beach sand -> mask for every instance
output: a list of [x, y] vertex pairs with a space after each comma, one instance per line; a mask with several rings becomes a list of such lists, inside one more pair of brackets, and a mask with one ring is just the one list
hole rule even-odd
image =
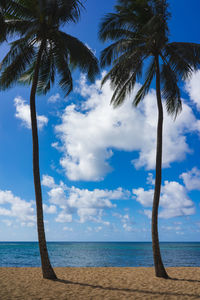
[[0, 300], [10, 300], [49, 299], [63, 300], [70, 299], [146, 299], [200, 299], [200, 268], [184, 267], [179, 268], [166, 268], [171, 278], [170, 280], [166, 280], [154, 277], [154, 268], [54, 268], [59, 279], [56, 281], [42, 279], [40, 268], [0, 268]]

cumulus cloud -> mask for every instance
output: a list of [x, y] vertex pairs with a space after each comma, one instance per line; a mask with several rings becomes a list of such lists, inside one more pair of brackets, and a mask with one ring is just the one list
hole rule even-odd
[[[14, 100], [14, 102], [16, 109], [15, 117], [21, 120], [23, 125], [27, 128], [30, 129], [31, 127], [30, 110], [30, 106], [26, 103], [25, 99], [24, 101], [21, 97], [16, 97]], [[37, 118], [38, 124], [38, 128], [41, 129], [48, 123], [48, 119], [46, 116], [42, 115], [38, 115]]]
[[54, 179], [53, 178], [53, 177], [46, 175], [45, 174], [42, 178], [42, 182], [41, 182], [43, 186], [50, 187], [50, 188], [56, 186], [55, 183]]
[[43, 209], [45, 213], [50, 214], [54, 214], [58, 211], [57, 210], [55, 205], [51, 205], [49, 206], [45, 204], [43, 204]]
[[191, 100], [193, 101], [199, 111], [200, 109], [200, 83], [199, 85], [200, 79], [200, 70], [193, 72], [191, 78], [186, 81], [185, 88], [189, 95]]
[[[34, 213], [33, 202], [28, 202], [18, 197], [13, 195], [14, 194], [10, 191], [6, 191], [0, 190], [0, 215], [3, 216], [15, 218], [15, 220], [17, 220], [21, 222], [21, 224], [34, 224], [35, 222], [35, 217]], [[7, 224], [10, 226], [9, 224], [10, 220], [6, 220]]]
[[[191, 215], [195, 213], [194, 203], [190, 200], [187, 194], [187, 191], [185, 187], [179, 183], [174, 181], [168, 182], [170, 181], [165, 181], [161, 189], [160, 208], [159, 217], [166, 219], [181, 216], [186, 216]], [[142, 187], [137, 189], [133, 189], [133, 193], [135, 197], [136, 201], [137, 201], [144, 207], [152, 207], [154, 190], [153, 189], [145, 190]], [[151, 218], [151, 210], [145, 208], [144, 213], [147, 217]]]
[[[112, 171], [112, 167], [109, 159], [113, 156], [114, 150], [133, 151], [138, 151], [138, 158], [131, 161], [136, 168], [144, 167], [149, 170], [154, 169], [155, 165], [156, 132], [157, 122], [157, 117], [156, 98], [155, 91], [151, 90], [142, 103], [136, 108], [132, 108], [132, 100], [139, 86], [138, 83], [131, 96], [127, 98], [123, 105], [115, 109], [109, 104], [113, 93], [109, 83], [105, 84], [101, 90], [101, 81], [97, 80], [94, 85], [88, 85], [84, 76], [82, 76], [79, 85], [78, 92], [87, 100], [83, 102], [81, 107], [74, 104], [67, 106], [62, 115], [60, 124], [55, 129], [60, 142], [59, 150], [63, 153], [60, 162], [70, 180], [84, 180], [93, 181], [102, 180], [107, 173]], [[164, 136], [163, 159], [163, 167], [169, 167], [171, 162], [183, 160], [187, 153], [191, 152], [187, 142], [185, 134], [188, 132], [200, 131], [200, 122], [195, 117], [190, 107], [183, 103], [183, 108], [182, 112], [175, 121], [164, 111]]]
[[61, 223], [66, 223], [66, 222], [68, 223], [72, 222], [72, 215], [68, 214], [64, 211], [62, 212], [56, 217], [55, 221]]
[[53, 103], [57, 102], [60, 98], [60, 94], [58, 93], [54, 95], [53, 95], [48, 98], [48, 102]]
[[[42, 180], [42, 184], [45, 185], [50, 189], [48, 193], [49, 197], [49, 202], [60, 207], [61, 211], [56, 218], [56, 222], [64, 223], [67, 222], [67, 223], [72, 222], [72, 215], [77, 214], [79, 218], [79, 222], [83, 223], [87, 221], [92, 221], [103, 224], [108, 226], [109, 222], [104, 221], [102, 218], [104, 209], [109, 209], [117, 206], [111, 202], [114, 200], [118, 200], [127, 199], [131, 196], [129, 192], [120, 188], [113, 190], [104, 190], [96, 189], [91, 191], [87, 189], [80, 189], [73, 186], [71, 187], [66, 186], [62, 181], [60, 184], [56, 185], [53, 179], [51, 179], [49, 175], [44, 175]], [[52, 185], [49, 185], [51, 181]]]
[[119, 220], [120, 220], [122, 224], [122, 229], [123, 227], [124, 231], [131, 232], [131, 231], [135, 231], [135, 228], [133, 226], [133, 222], [128, 214], [123, 214], [125, 215], [117, 213], [113, 213], [113, 216], [119, 218]]
[[182, 178], [187, 189], [187, 190], [191, 191], [192, 190], [200, 190], [200, 170], [198, 168], [194, 167], [191, 171], [185, 172], [180, 175], [180, 178]]

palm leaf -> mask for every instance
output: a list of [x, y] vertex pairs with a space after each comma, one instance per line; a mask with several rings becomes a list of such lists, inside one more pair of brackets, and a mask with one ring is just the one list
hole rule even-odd
[[72, 68], [79, 68], [81, 71], [86, 73], [90, 81], [94, 81], [94, 80], [96, 76], [99, 72], [98, 62], [95, 56], [89, 48], [79, 40], [76, 38], [61, 31], [58, 32], [58, 33], [52, 36], [52, 41], [54, 41], [59, 49], [64, 49], [62, 50], [69, 54], [68, 59], [69, 57], [69, 61]]
[[10, 50], [9, 52], [4, 59], [1, 66], [2, 68], [2, 73], [0, 79], [0, 85], [2, 89], [6, 89], [8, 88], [17, 81], [22, 74], [23, 74], [27, 67], [31, 62], [35, 55], [35, 50], [33, 45], [31, 45], [24, 43], [24, 44], [20, 41], [18, 45], [15, 41], [13, 46]]
[[144, 83], [137, 93], [133, 101], [133, 105], [136, 106], [140, 103], [140, 101], [144, 99], [144, 98], [147, 94], [149, 91], [153, 78], [155, 74], [155, 58], [152, 58], [152, 59], [146, 72], [146, 76], [145, 77], [146, 79]]
[[176, 119], [177, 114], [181, 111], [182, 107], [180, 92], [180, 90], [178, 86], [178, 79], [175, 72], [172, 69], [168, 63], [167, 65], [164, 61], [162, 68], [161, 77], [162, 83], [163, 81], [162, 95], [165, 100], [166, 100], [166, 104], [167, 112], [170, 114], [175, 116]]

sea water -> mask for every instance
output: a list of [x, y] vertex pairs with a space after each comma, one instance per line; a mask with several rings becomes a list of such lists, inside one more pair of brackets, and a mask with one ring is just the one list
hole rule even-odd
[[[149, 267], [153, 266], [152, 246], [151, 243], [145, 242], [48, 242], [48, 248], [51, 262], [54, 267], [142, 267]], [[38, 244], [37, 242], [0, 242], [0, 267], [40, 267], [40, 260]], [[171, 242], [160, 243], [160, 244], [163, 261], [166, 267], [177, 266], [183, 266], [200, 267], [200, 242], [181, 242], [177, 243]]]

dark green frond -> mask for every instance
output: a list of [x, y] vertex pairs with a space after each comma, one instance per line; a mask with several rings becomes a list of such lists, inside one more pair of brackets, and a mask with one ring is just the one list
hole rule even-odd
[[115, 6], [116, 13], [111, 13], [106, 15], [100, 24], [99, 35], [99, 39], [103, 41], [116, 39], [116, 37], [112, 35], [113, 31], [122, 30], [126, 30], [134, 32], [139, 32], [144, 25], [151, 19], [153, 15], [149, 5], [148, 6], [148, 1], [134, 0], [125, 2], [120, 2], [119, 0], [119, 5]]
[[119, 59], [115, 60], [113, 68], [110, 71], [105, 77], [102, 82], [103, 85], [106, 80], [110, 79], [111, 83], [111, 86], [114, 90], [118, 86], [120, 90], [132, 73], [136, 73], [137, 78], [139, 79], [141, 75], [141, 69], [139, 68], [138, 67], [145, 58], [144, 48], [138, 48], [136, 52], [125, 53], [118, 58]]
[[54, 60], [53, 49], [49, 48], [51, 49], [46, 49], [46, 50], [43, 54], [40, 67], [39, 74], [37, 89], [37, 92], [40, 93], [46, 94], [50, 89], [53, 85], [55, 80], [55, 64]]
[[2, 89], [6, 89], [16, 82], [26, 69], [28, 65], [30, 65], [35, 55], [35, 50], [33, 45], [22, 44], [20, 40], [18, 45], [17, 42], [14, 43], [9, 52], [4, 59], [1, 66], [2, 67], [2, 71], [0, 79], [0, 85]]
[[172, 70], [169, 64], [163, 63], [161, 75], [161, 79], [163, 83], [162, 94], [163, 98], [165, 99], [166, 103], [167, 112], [170, 114], [175, 116], [176, 119], [177, 114], [181, 111], [182, 107], [180, 92], [180, 90], [178, 86], [178, 79], [175, 72]]
[[130, 30], [121, 28], [119, 29], [113, 29], [109, 31], [110, 39], [113, 40], [117, 40], [126, 38], [130, 39], [128, 38], [132, 38], [134, 37], [134, 33]]
[[165, 54], [168, 58], [174, 69], [183, 79], [185, 79], [189, 76], [190, 76], [193, 70], [197, 70], [200, 66], [200, 44], [190, 43], [185, 43], [175, 42], [167, 45], [165, 50]]
[[180, 49], [178, 46], [173, 43], [169, 43], [171, 44], [167, 44], [163, 52], [164, 52], [164, 56], [166, 60], [167, 60], [171, 67], [175, 72], [181, 79], [185, 79], [190, 75], [192, 74], [193, 68], [191, 64], [190, 65], [191, 59], [191, 58], [188, 60], [184, 52], [184, 49]]
[[6, 9], [6, 13], [5, 18], [8, 14], [8, 17], [11, 16], [20, 20], [33, 21], [36, 17], [36, 12], [35, 8], [36, 8], [37, 1], [28, 0], [22, 1], [24, 0], [14, 0], [12, 1], [8, 1], [8, 3]]
[[59, 84], [63, 91], [64, 91], [66, 97], [72, 90], [73, 88], [73, 82], [70, 69], [69, 70], [68, 60], [68, 56], [66, 52], [64, 49], [61, 50], [56, 43], [53, 49], [54, 59], [54, 60], [57, 71], [60, 78]]
[[4, 58], [1, 63], [1, 68], [3, 68], [3, 69], [9, 66], [17, 57], [23, 53], [24, 49], [34, 49], [34, 43], [29, 43], [27, 38], [21, 38], [21, 39], [14, 41], [16, 42], [11, 43], [11, 47], [10, 50]]
[[111, 102], [115, 108], [121, 105], [124, 101], [126, 97], [130, 95], [135, 85], [138, 74], [141, 74], [143, 63], [142, 61], [139, 61], [135, 70], [124, 83], [122, 87], [122, 83], [116, 87], [116, 88], [111, 99]]
[[51, 16], [52, 20], [54, 20], [55, 23], [57, 23], [61, 25], [68, 22], [73, 22], [75, 23], [79, 20], [80, 16], [81, 9], [84, 8], [83, 4], [78, 0], [67, 0], [69, 1], [63, 0], [50, 0], [52, 1], [47, 1], [47, 5], [45, 13], [47, 14], [45, 15]]
[[29, 70], [27, 70], [19, 77], [18, 82], [21, 84], [27, 85], [31, 85], [33, 78], [35, 67], [35, 63], [33, 62], [28, 69]]
[[148, 69], [147, 69], [145, 77], [146, 79], [144, 83], [137, 93], [133, 101], [133, 105], [136, 106], [142, 101], [149, 91], [151, 84], [152, 81], [155, 74], [155, 59], [153, 58], [149, 65]]
[[79, 68], [81, 71], [86, 73], [90, 81], [94, 81], [94, 80], [96, 76], [99, 72], [98, 61], [95, 56], [89, 48], [79, 40], [76, 38], [63, 32], [59, 31], [53, 38], [52, 41], [54, 41], [59, 49], [62, 49], [69, 54], [69, 61], [72, 68]]
[[113, 60], [115, 60], [125, 52], [133, 51], [136, 46], [133, 47], [133, 43], [134, 44], [132, 40], [124, 39], [118, 41], [117, 42], [112, 44], [103, 50], [100, 57], [101, 67], [104, 67], [111, 64]]
[[[104, 42], [107, 40], [114, 40], [117, 38], [118, 40], [118, 37], [116, 37], [117, 33], [116, 32], [120, 30], [121, 31], [126, 31], [126, 29], [129, 33], [131, 29], [130, 27], [132, 26], [127, 26], [127, 18], [121, 15], [113, 13], [109, 13], [111, 14], [107, 14], [100, 24], [99, 35], [99, 39]], [[130, 22], [131, 20], [131, 15], [130, 17]], [[115, 32], [115, 34], [112, 33]]]
[[7, 18], [6, 21], [6, 36], [11, 37], [12, 37], [15, 35], [20, 35], [21, 37], [25, 35], [26, 34], [30, 34], [31, 32], [33, 33], [37, 33], [38, 28], [38, 24], [34, 22], [32, 22], [25, 20], [20, 20], [18, 19], [16, 20], [12, 18], [11, 19]]

